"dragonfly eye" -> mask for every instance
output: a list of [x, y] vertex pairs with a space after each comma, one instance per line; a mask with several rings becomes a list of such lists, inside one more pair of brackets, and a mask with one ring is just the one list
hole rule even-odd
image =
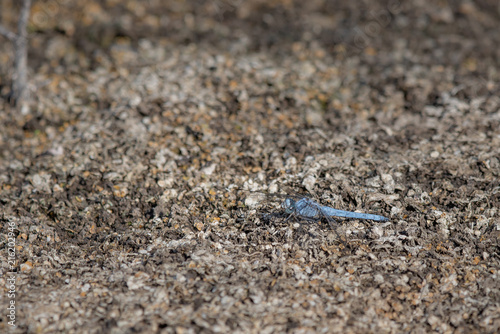
[[286, 198], [283, 203], [282, 206], [286, 213], [289, 214], [293, 212], [294, 212], [295, 201], [293, 199], [287, 198]]

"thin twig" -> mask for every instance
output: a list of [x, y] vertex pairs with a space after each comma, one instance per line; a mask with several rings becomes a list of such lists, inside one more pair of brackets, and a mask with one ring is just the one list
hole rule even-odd
[[27, 22], [28, 22], [31, 5], [31, 0], [24, 0], [20, 15], [18, 22], [18, 33], [15, 42], [15, 57], [14, 61], [15, 73], [13, 83], [13, 97], [17, 104], [21, 105], [28, 99], [27, 80]]
[[22, 37], [26, 38], [27, 36], [27, 31], [26, 26], [27, 28], [27, 22], [29, 18], [30, 11], [31, 5], [32, 0], [24, 0], [23, 2], [23, 6], [21, 10], [20, 17], [18, 24], [18, 34]]

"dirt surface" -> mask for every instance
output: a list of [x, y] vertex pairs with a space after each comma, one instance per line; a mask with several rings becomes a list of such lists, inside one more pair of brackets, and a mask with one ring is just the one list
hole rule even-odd
[[[8, 103], [13, 47], [3, 39], [0, 45], [0, 178], [2, 286], [0, 331], [19, 333], [199, 333], [314, 333], [495, 333], [500, 331], [500, 174], [500, 10], [497, 1], [283, 1], [40, 1], [34, 3], [30, 27], [30, 69], [31, 111], [18, 115]], [[304, 193], [334, 208], [389, 216], [388, 223], [338, 219], [335, 231], [322, 221], [305, 222], [280, 216], [279, 202], [253, 201], [255, 193], [282, 194], [284, 188]], [[14, 28], [18, 7], [13, 0], [0, 4], [2, 23]], [[14, 226], [15, 285], [9, 279], [9, 230]], [[15, 300], [17, 328], [10, 328], [7, 307]], [[7, 297], [14, 286], [16, 297]]]

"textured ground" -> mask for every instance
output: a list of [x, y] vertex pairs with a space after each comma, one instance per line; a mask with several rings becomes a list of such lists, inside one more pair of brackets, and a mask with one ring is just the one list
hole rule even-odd
[[[30, 28], [31, 113], [17, 115], [7, 102], [12, 66], [12, 46], [2, 40], [0, 47], [0, 239], [2, 263], [0, 281], [2, 287], [0, 331], [10, 328], [7, 317], [8, 227], [15, 224], [17, 275], [16, 288], [17, 332], [161, 333], [228, 332], [263, 333], [286, 332], [391, 333], [492, 333], [500, 331], [500, 86], [500, 33], [500, 9], [496, 1], [399, 2], [395, 1], [187, 1], [87, 1], [35, 1]], [[391, 218], [385, 223], [341, 219], [335, 232], [323, 222], [306, 223], [262, 215], [278, 211], [278, 203], [254, 202], [254, 192], [280, 192], [286, 187], [312, 196], [322, 203], [341, 209], [380, 214]], [[17, 7], [9, 0], [0, 5], [2, 23], [14, 28]]]

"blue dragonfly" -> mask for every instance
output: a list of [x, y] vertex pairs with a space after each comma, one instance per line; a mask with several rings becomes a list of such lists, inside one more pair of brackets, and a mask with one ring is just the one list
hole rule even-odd
[[[342, 244], [346, 245], [345, 241], [338, 232], [336, 223], [334, 217], [353, 219], [357, 219], [370, 220], [380, 222], [388, 221], [389, 219], [383, 216], [373, 214], [361, 213], [335, 209], [331, 207], [319, 204], [319, 203], [305, 195], [295, 193], [295, 192], [289, 190], [284, 194], [270, 194], [256, 193], [246, 198], [245, 203], [247, 206], [252, 207], [261, 202], [261, 196], [282, 199], [281, 207], [286, 215], [289, 216], [284, 220], [287, 221], [293, 217], [296, 219], [306, 221], [320, 221], [324, 219], [327, 221], [331, 229], [335, 232]], [[276, 214], [265, 214], [264, 217], [268, 217], [276, 216]]]
[[[381, 222], [388, 221], [389, 219], [383, 216], [372, 214], [354, 212], [336, 209], [328, 206], [322, 205], [307, 196], [296, 193], [292, 191], [287, 191], [288, 194], [270, 194], [266, 196], [277, 197], [284, 198], [281, 207], [289, 217], [289, 218], [293, 216], [300, 219], [309, 220], [320, 220], [324, 217], [331, 225], [333, 217], [356, 219], [371, 220]], [[253, 204], [260, 201], [253, 201], [251, 200], [245, 204]]]
[[305, 220], [320, 220], [324, 217], [331, 228], [335, 233], [344, 246], [346, 246], [345, 240], [338, 231], [335, 222], [334, 217], [369, 220], [381, 222], [388, 221], [389, 219], [383, 216], [374, 214], [360, 213], [350, 211], [335, 209], [328, 206], [322, 205], [310, 198], [303, 196], [297, 197], [286, 197], [282, 202], [281, 206], [288, 215], [288, 219], [293, 216]]
[[353, 212], [349, 211], [335, 209], [331, 207], [318, 204], [317, 202], [307, 197], [303, 197], [299, 199], [295, 199], [291, 197], [286, 197], [282, 204], [282, 207], [287, 214], [308, 219], [320, 219], [323, 217], [327, 218], [335, 217], [370, 220], [384, 222], [390, 220], [383, 216], [371, 214]]

